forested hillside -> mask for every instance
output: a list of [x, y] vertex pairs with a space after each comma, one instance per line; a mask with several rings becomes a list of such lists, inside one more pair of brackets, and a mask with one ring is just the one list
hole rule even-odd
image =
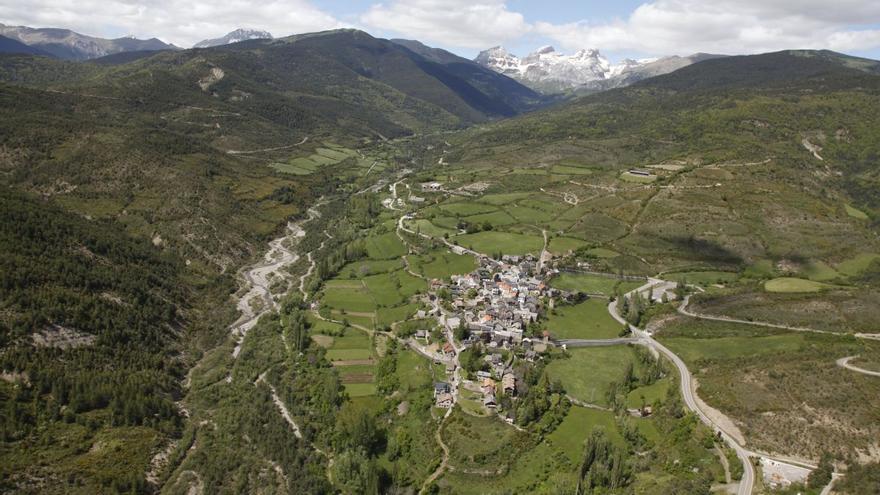
[[[162, 252], [146, 240], [130, 238], [109, 222], [94, 222], [69, 214], [43, 200], [6, 190], [0, 190], [0, 318], [0, 369], [5, 370], [0, 386], [3, 449], [0, 487], [27, 486], [29, 479], [59, 479], [88, 491], [127, 490], [144, 484], [141, 474], [129, 470], [144, 463], [149, 453], [142, 449], [158, 443], [165, 436], [178, 434], [184, 419], [174, 402], [180, 395], [180, 381], [184, 374], [179, 335], [191, 324], [193, 295], [183, 278], [183, 262]], [[108, 446], [103, 450], [88, 450], [95, 440]], [[37, 484], [30, 487], [35, 491], [58, 489]]]

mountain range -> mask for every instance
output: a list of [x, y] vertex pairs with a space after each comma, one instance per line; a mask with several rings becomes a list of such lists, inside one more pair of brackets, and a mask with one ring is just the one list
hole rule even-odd
[[522, 58], [517, 57], [499, 45], [480, 53], [474, 60], [478, 64], [515, 79], [536, 90], [545, 93], [561, 93], [571, 91], [586, 92], [604, 90], [626, 86], [640, 80], [662, 74], [668, 73], [696, 62], [718, 57], [717, 55], [697, 54], [685, 57], [673, 56], [641, 60], [625, 59], [617, 64], [612, 64], [596, 49], [582, 49], [571, 55], [566, 55], [556, 51], [552, 46], [545, 46]]
[[57, 58], [78, 61], [92, 59], [123, 52], [138, 51], [175, 50], [180, 48], [155, 38], [143, 40], [132, 37], [125, 37], [113, 39], [106, 39], [84, 35], [67, 29], [49, 28], [34, 28], [22, 26], [11, 26], [0, 24], [0, 35], [37, 49]]

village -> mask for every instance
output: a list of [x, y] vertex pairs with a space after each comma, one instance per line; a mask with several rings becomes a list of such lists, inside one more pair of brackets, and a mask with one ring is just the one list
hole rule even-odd
[[[479, 400], [485, 412], [499, 411], [501, 395], [514, 400], [517, 394], [517, 378], [513, 371], [513, 362], [517, 357], [533, 363], [549, 346], [549, 334], [544, 332], [536, 338], [537, 323], [544, 309], [553, 305], [553, 298], [562, 296], [564, 292], [549, 287], [545, 280], [553, 272], [539, 268], [539, 263], [532, 255], [520, 256], [503, 255], [500, 260], [480, 256], [478, 269], [466, 275], [453, 275], [448, 281], [432, 280], [429, 291], [423, 300], [433, 309], [419, 312], [416, 318], [433, 318], [439, 325], [441, 338], [434, 342], [429, 330], [420, 330], [413, 335], [416, 342], [423, 344], [435, 361], [446, 365], [447, 381], [437, 381], [434, 385], [435, 405], [440, 408], [449, 409], [465, 395]], [[472, 355], [479, 354], [479, 363], [462, 362], [461, 356], [466, 349]]]

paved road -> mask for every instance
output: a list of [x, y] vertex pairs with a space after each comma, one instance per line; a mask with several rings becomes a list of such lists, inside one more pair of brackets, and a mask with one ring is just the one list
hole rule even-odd
[[[750, 458], [750, 452], [741, 445], [731, 436], [717, 425], [708, 415], [701, 410], [696, 400], [692, 380], [692, 376], [683, 360], [663, 345], [655, 340], [645, 331], [629, 323], [620, 316], [617, 311], [617, 300], [609, 302], [608, 311], [613, 318], [620, 323], [628, 326], [640, 343], [664, 355], [675, 365], [679, 372], [681, 389], [685, 404], [690, 410], [694, 411], [703, 422], [714, 430], [720, 432], [723, 440], [736, 452], [743, 465], [743, 476], [739, 484], [737, 495], [751, 495], [755, 479], [755, 470]], [[646, 292], [656, 286], [670, 283], [659, 279], [649, 278], [646, 284], [627, 293], [627, 295]]]
[[555, 344], [559, 346], [564, 345], [569, 348], [588, 347], [598, 347], [641, 343], [641, 339], [637, 338], [616, 338], [612, 339], [562, 339], [554, 341]]

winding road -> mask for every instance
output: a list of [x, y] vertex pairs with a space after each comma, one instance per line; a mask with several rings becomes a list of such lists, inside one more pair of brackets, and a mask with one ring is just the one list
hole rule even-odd
[[[702, 422], [714, 430], [719, 432], [722, 438], [736, 453], [743, 465], [743, 475], [737, 490], [737, 495], [751, 495], [755, 481], [755, 469], [750, 458], [751, 453], [706, 413], [702, 409], [696, 396], [692, 376], [683, 360], [666, 347], [657, 341], [647, 332], [629, 323], [618, 314], [617, 307], [617, 300], [609, 302], [608, 307], [609, 314], [617, 321], [623, 325], [627, 325], [639, 342], [638, 343], [664, 355], [675, 365], [679, 372], [681, 390], [686, 407], [696, 413]], [[649, 278], [646, 284], [629, 292], [626, 296], [651, 290], [656, 286], [670, 283], [659, 279]]]

